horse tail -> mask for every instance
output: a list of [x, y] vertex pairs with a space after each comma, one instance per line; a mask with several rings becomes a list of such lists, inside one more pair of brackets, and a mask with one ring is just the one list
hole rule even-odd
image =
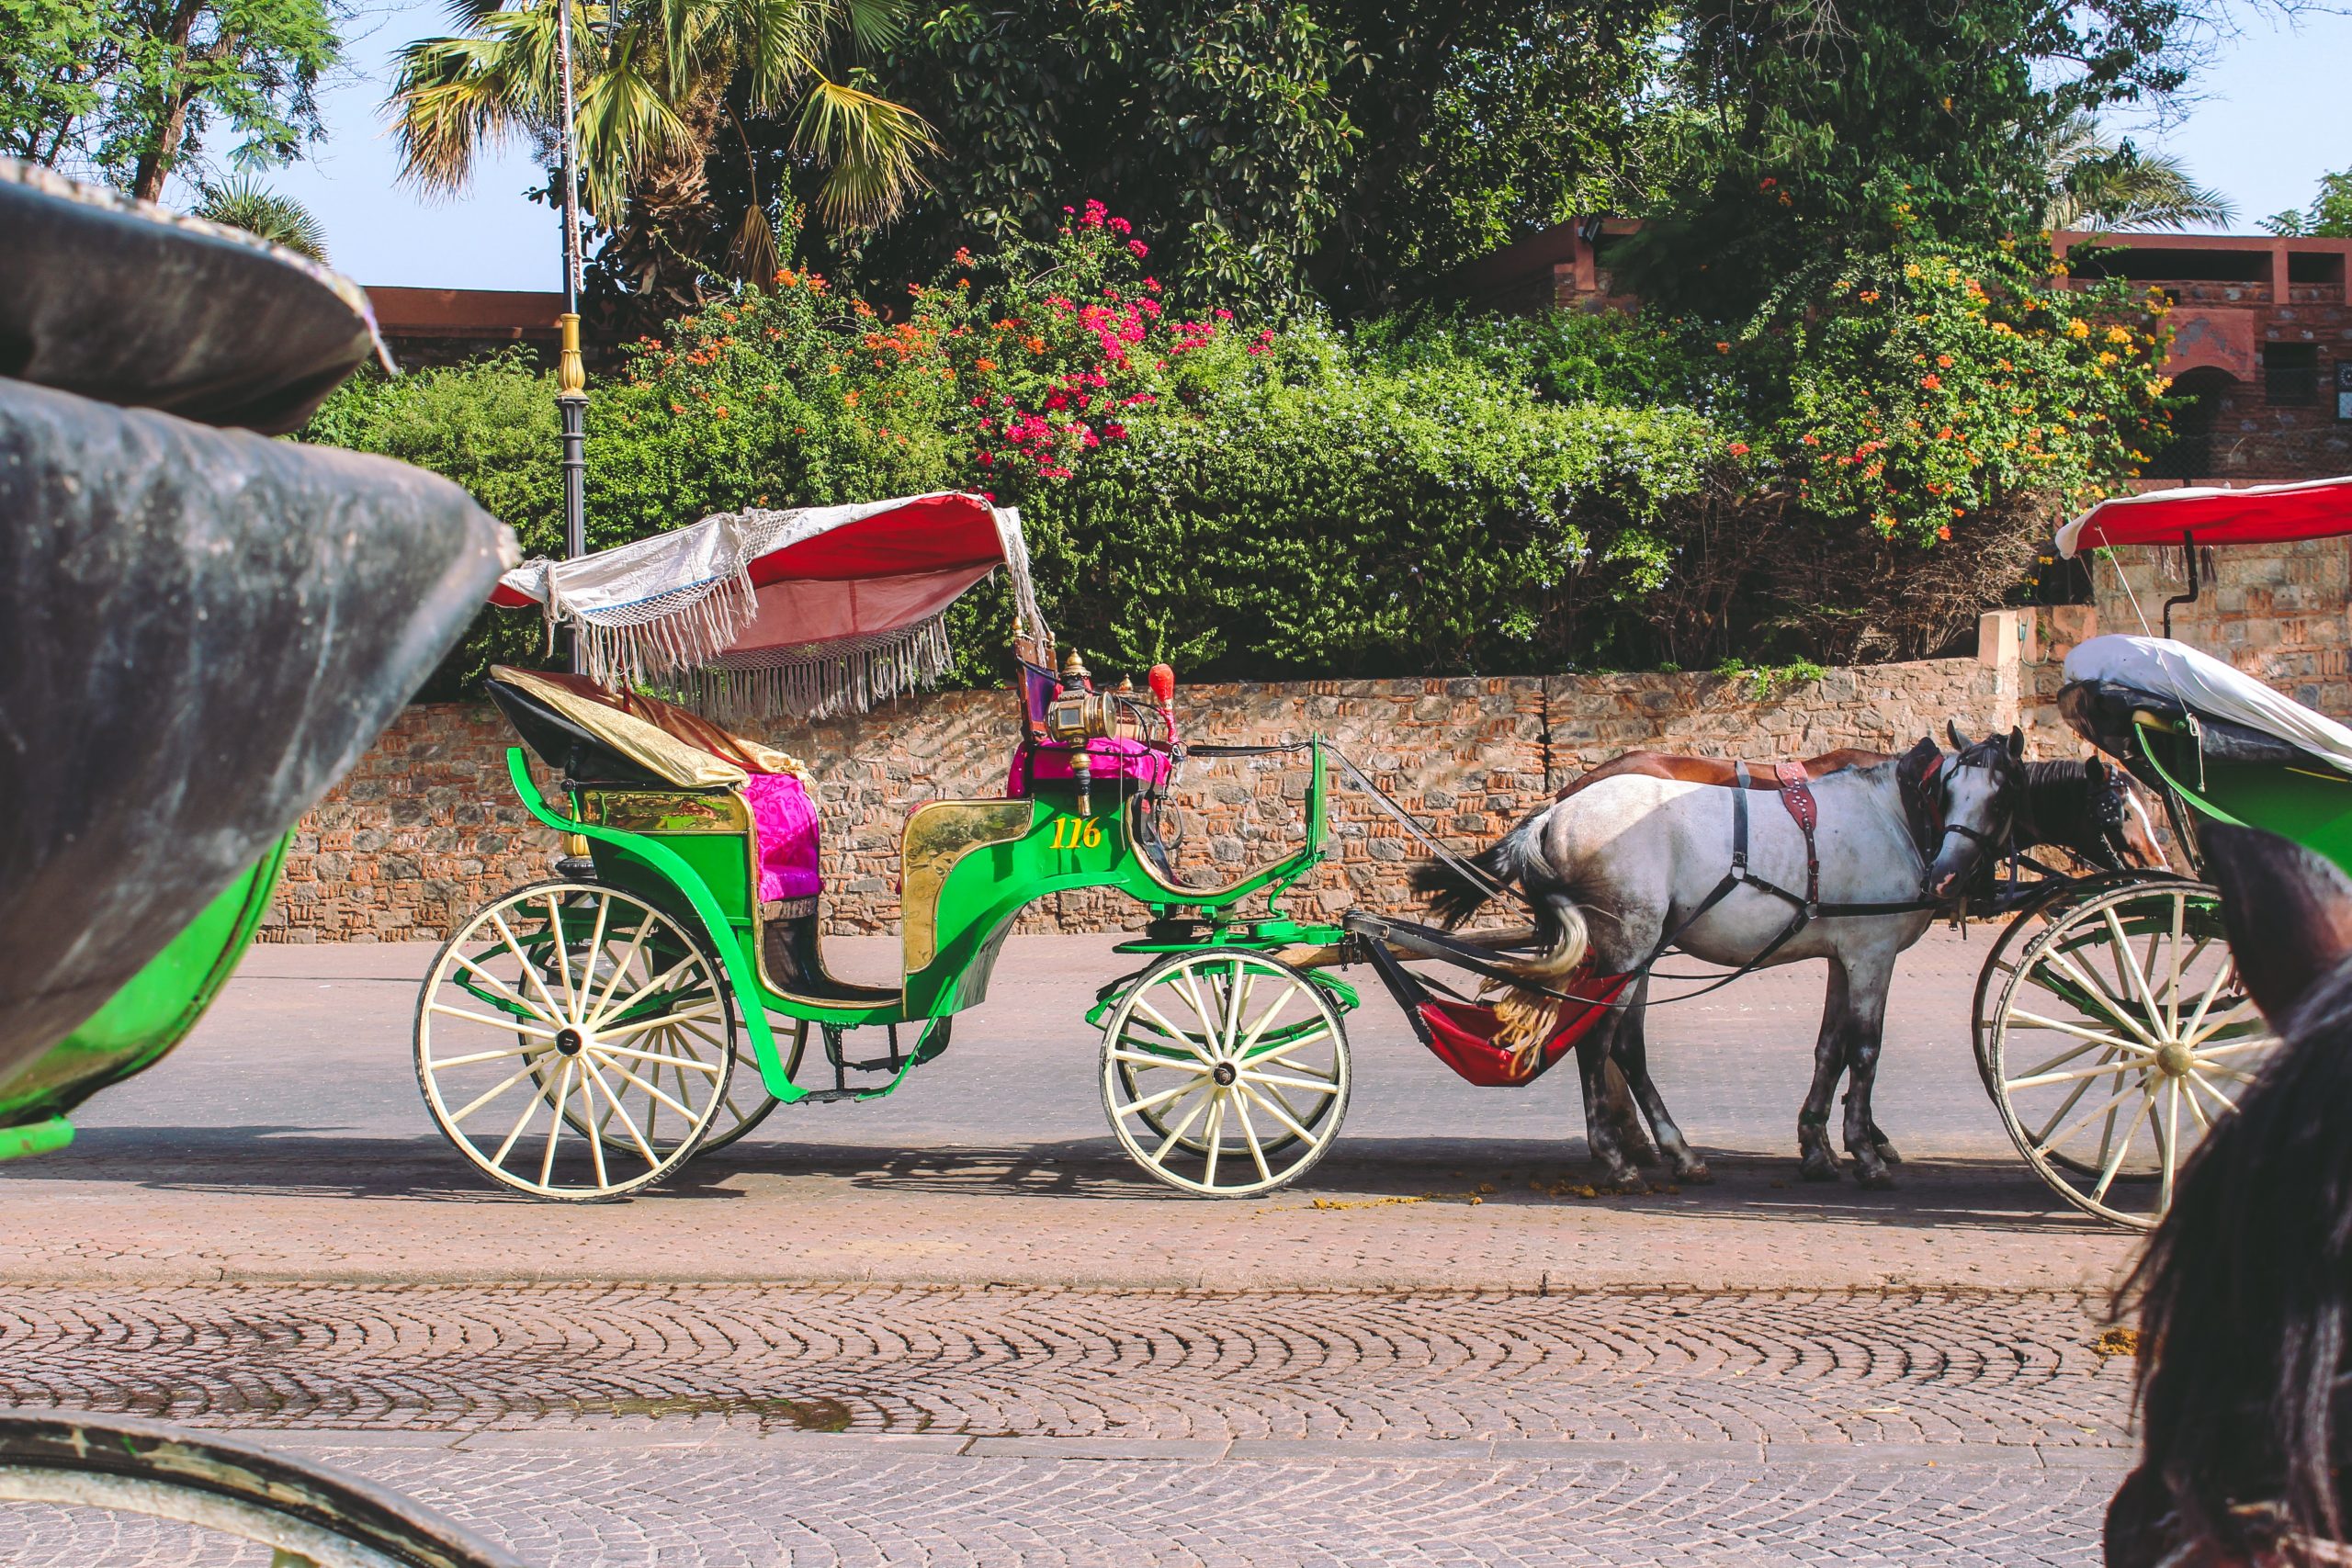
[[1584, 910], [1569, 888], [1553, 888], [1531, 899], [1538, 939], [1549, 944], [1544, 953], [1510, 966], [1538, 986], [1555, 987], [1576, 978], [1589, 954], [1589, 931]]
[[1476, 873], [1475, 876], [1453, 859], [1428, 859], [1413, 870], [1409, 885], [1414, 892], [1425, 899], [1446, 929], [1455, 929], [1484, 907], [1498, 888], [1519, 885], [1531, 862], [1535, 829], [1544, 813], [1539, 811], [1519, 824], [1465, 863]]

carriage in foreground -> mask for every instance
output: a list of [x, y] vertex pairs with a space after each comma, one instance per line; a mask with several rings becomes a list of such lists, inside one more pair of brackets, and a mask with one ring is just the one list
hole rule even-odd
[[[2048, 882], [2028, 896], [1997, 941], [1980, 976], [1973, 1017], [1978, 1066], [2015, 1145], [2037, 1174], [2071, 1204], [2103, 1219], [2146, 1229], [2167, 1210], [2182, 1162], [2258, 1071], [2277, 1042], [2239, 978], [2222, 924], [2219, 892], [2200, 874], [2199, 829], [2214, 822], [2267, 829], [2352, 868], [2352, 730], [2169, 636], [2170, 603], [2164, 637], [2100, 636], [2069, 654], [2058, 708], [2075, 732], [2118, 761], [2161, 803], [2186, 875], [2157, 868]], [[2352, 479], [2236, 490], [2169, 490], [2108, 502], [2070, 524], [2058, 536], [2062, 554], [2120, 546], [2181, 547], [2191, 602], [2199, 591], [2199, 550], [2352, 535]]]
[[[1176, 726], [1172, 671], [1155, 669], [1145, 692], [1099, 689], [1075, 658], [1060, 664], [1030, 589], [1018, 515], [971, 494], [938, 494], [863, 505], [719, 515], [673, 534], [563, 563], [530, 562], [505, 578], [499, 602], [538, 605], [574, 632], [587, 675], [496, 671], [491, 694], [556, 780], [543, 790], [520, 747], [507, 753], [516, 795], [536, 819], [582, 847], [554, 878], [500, 897], [462, 922], [435, 961], [419, 1002], [414, 1054], [427, 1109], [457, 1149], [491, 1179], [541, 1199], [610, 1199], [662, 1179], [695, 1156], [742, 1136], [781, 1103], [884, 1098], [947, 1048], [956, 1013], [982, 1000], [1001, 944], [1024, 908], [1059, 891], [1108, 887], [1136, 902], [1148, 922], [1123, 949], [1145, 966], [1107, 990], [1092, 1016], [1105, 1030], [1101, 1068], [1111, 1124], [1128, 1153], [1157, 1179], [1190, 1192], [1238, 1196], [1271, 1190], [1311, 1168], [1338, 1131], [1351, 1086], [1343, 1018], [1357, 998], [1340, 977], [1290, 961], [1341, 941], [1340, 928], [1291, 919], [1282, 896], [1324, 857], [1327, 776], [1320, 750], [1296, 747], [1308, 770], [1302, 835], [1292, 852], [1224, 880], [1182, 874], [1168, 789], [1189, 754]], [[1008, 579], [1019, 671], [1005, 716], [1017, 738], [1001, 794], [912, 805], [899, 834], [899, 983], [865, 986], [835, 976], [823, 960], [817, 818], [802, 762], [701, 716], [752, 709], [823, 714], [895, 694], [947, 667], [944, 615], [956, 598], [999, 570]], [[699, 713], [638, 689], [650, 685], [695, 699]]]

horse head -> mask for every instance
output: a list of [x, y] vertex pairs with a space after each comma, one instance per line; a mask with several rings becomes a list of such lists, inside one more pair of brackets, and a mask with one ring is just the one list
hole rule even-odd
[[[1922, 885], [1922, 896], [1940, 900], [1958, 897], [1985, 856], [2001, 854], [2009, 843], [2025, 779], [2021, 729], [1972, 742], [1948, 719], [1948, 732], [1957, 754], [1948, 760], [1939, 756], [1930, 795], [1937, 807], [1923, 852], [1929, 859]], [[1919, 748], [1902, 761], [1907, 766]]]

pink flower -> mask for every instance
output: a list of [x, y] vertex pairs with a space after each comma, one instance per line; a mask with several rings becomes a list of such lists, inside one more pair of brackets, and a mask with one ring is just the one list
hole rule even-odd
[[1727, 450], [1730, 455], [1736, 457], [1744, 457], [1749, 454], [1750, 448], [1748, 445], [1743, 442], [1734, 441], [1728, 445]]
[[1228, 321], [1234, 319], [1232, 310], [1222, 308], [1217, 308], [1212, 311], [1215, 318], [1221, 321]]
[[1102, 434], [1114, 440], [1123, 440], [1127, 438], [1127, 431], [1124, 425], [1115, 422], [1106, 422], [1102, 428]]
[[1113, 218], [1108, 220], [1108, 226], [1113, 232], [1123, 235], [1131, 232], [1131, 223], [1123, 218]]
[[1126, 246], [1132, 254], [1139, 259], [1148, 256], [1148, 248], [1144, 242], [1137, 240], [1129, 240]]
[[1161, 292], [1161, 287], [1155, 277], [1148, 276], [1142, 280], [1142, 287], [1147, 290], [1153, 293]]

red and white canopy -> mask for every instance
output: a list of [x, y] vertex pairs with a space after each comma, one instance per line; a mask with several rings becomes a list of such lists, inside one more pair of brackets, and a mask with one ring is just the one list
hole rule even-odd
[[1021, 628], [1045, 641], [1048, 637], [1035, 604], [1018, 513], [968, 493], [943, 492], [870, 503], [715, 514], [683, 529], [570, 560], [532, 559], [503, 577], [491, 602], [512, 607], [539, 605], [549, 621], [572, 627], [586, 672], [604, 683], [640, 682], [679, 691], [700, 706], [721, 713], [820, 715], [891, 696], [942, 675], [953, 661], [943, 622], [948, 605], [1001, 565], [1010, 571]]
[[2070, 558], [2087, 548], [2130, 545], [2179, 546], [2188, 535], [2198, 546], [2252, 545], [2352, 535], [2352, 476], [2235, 489], [2201, 487], [2156, 491], [2104, 501], [2060, 529], [2055, 539], [2060, 555]]

